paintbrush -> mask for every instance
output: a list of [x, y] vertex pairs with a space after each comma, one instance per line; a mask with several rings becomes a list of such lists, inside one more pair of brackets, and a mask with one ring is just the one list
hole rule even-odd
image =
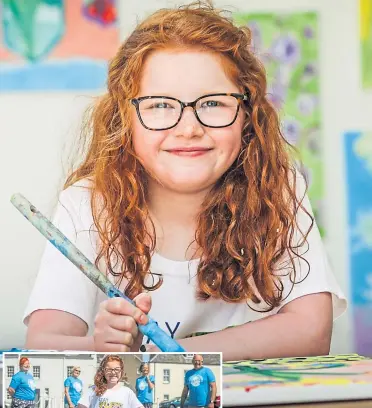
[[[38, 231], [45, 237], [89, 279], [110, 298], [116, 297], [120, 297], [135, 305], [134, 301], [129, 298], [112, 284], [107, 277], [103, 275], [89, 259], [84, 254], [79, 251], [73, 243], [42, 214], [24, 197], [20, 194], [14, 194], [11, 198], [11, 202]], [[145, 325], [137, 325], [141, 333], [149, 338], [161, 351], [168, 352], [183, 352], [185, 351], [179, 344], [157, 325], [157, 323], [148, 315], [149, 322]]]

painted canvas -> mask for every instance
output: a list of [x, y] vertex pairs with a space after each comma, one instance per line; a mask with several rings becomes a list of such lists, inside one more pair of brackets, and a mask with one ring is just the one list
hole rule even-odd
[[318, 43], [319, 43], [317, 14], [313, 12], [290, 13], [292, 14], [261, 13], [257, 14], [245, 13], [236, 13], [233, 18], [238, 26], [248, 25], [252, 31], [252, 50], [264, 64], [267, 72], [268, 82], [268, 97], [280, 113], [282, 121], [282, 130], [285, 137], [291, 144], [297, 147], [304, 165], [303, 172], [309, 182], [309, 195], [320, 231], [324, 235], [324, 230], [322, 218], [323, 194], [323, 177], [321, 127], [321, 112], [319, 102], [319, 94]]
[[0, 92], [64, 90], [99, 90], [105, 86], [107, 75], [107, 62], [115, 53], [119, 45], [119, 31], [117, 25], [117, 12], [115, 0], [0, 0]]
[[368, 89], [372, 89], [372, 0], [360, 0], [360, 33], [361, 55], [362, 83], [363, 88]]
[[344, 139], [346, 162], [346, 186], [348, 215], [349, 237], [348, 236], [350, 258], [349, 263], [351, 294], [351, 302], [354, 326], [355, 350], [360, 354], [372, 356], [372, 238], [372, 132], [349, 132], [344, 135]]
[[343, 355], [313, 357], [302, 357], [229, 362], [223, 364], [223, 390], [224, 406], [245, 406], [266, 404], [270, 406], [285, 403], [300, 403], [307, 402], [351, 400], [372, 398], [372, 359], [355, 354]]

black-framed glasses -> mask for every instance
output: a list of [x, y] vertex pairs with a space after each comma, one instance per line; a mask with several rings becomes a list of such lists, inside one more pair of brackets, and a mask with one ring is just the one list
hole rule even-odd
[[135, 106], [138, 117], [141, 123], [146, 129], [156, 131], [167, 130], [173, 128], [180, 122], [183, 112], [186, 107], [191, 107], [198, 121], [204, 126], [212, 128], [220, 128], [227, 127], [233, 124], [237, 118], [241, 102], [248, 100], [248, 96], [244, 94], [234, 93], [216, 93], [204, 95], [191, 102], [183, 102], [173, 97], [161, 96], [145, 96], [131, 99], [131, 103]]
[[122, 371], [121, 368], [105, 368], [104, 371], [107, 374], [114, 374], [119, 375], [121, 372]]

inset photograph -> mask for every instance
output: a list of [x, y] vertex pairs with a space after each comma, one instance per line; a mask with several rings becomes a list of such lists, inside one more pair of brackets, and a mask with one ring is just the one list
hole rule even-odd
[[170, 353], [149, 354], [145, 353], [118, 353], [113, 354], [91, 353], [7, 353], [3, 355], [3, 389], [2, 406], [8, 408], [180, 408], [221, 408], [222, 366], [222, 357], [221, 353], [211, 354], [192, 354]]

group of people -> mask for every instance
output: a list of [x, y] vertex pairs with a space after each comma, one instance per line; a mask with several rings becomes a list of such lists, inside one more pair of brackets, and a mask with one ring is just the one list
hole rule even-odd
[[[125, 375], [123, 359], [118, 355], [106, 355], [101, 361], [94, 378], [94, 385], [89, 388], [87, 393], [83, 393], [83, 381], [79, 378], [81, 371], [79, 367], [73, 367], [71, 374], [64, 382], [64, 408], [152, 408], [154, 399], [155, 376], [150, 374], [150, 369], [148, 363], [142, 363], [140, 367], [141, 376], [136, 379], [135, 392], [122, 383]], [[194, 368], [186, 372], [181, 399], [181, 408], [194, 408], [198, 407], [213, 408], [217, 393], [216, 380], [212, 370], [203, 366], [203, 355], [194, 355], [193, 360]], [[8, 391], [12, 398], [11, 408], [35, 408], [35, 385], [33, 376], [29, 372], [31, 363], [27, 357], [22, 357], [19, 362], [20, 371], [13, 376], [9, 386]]]

